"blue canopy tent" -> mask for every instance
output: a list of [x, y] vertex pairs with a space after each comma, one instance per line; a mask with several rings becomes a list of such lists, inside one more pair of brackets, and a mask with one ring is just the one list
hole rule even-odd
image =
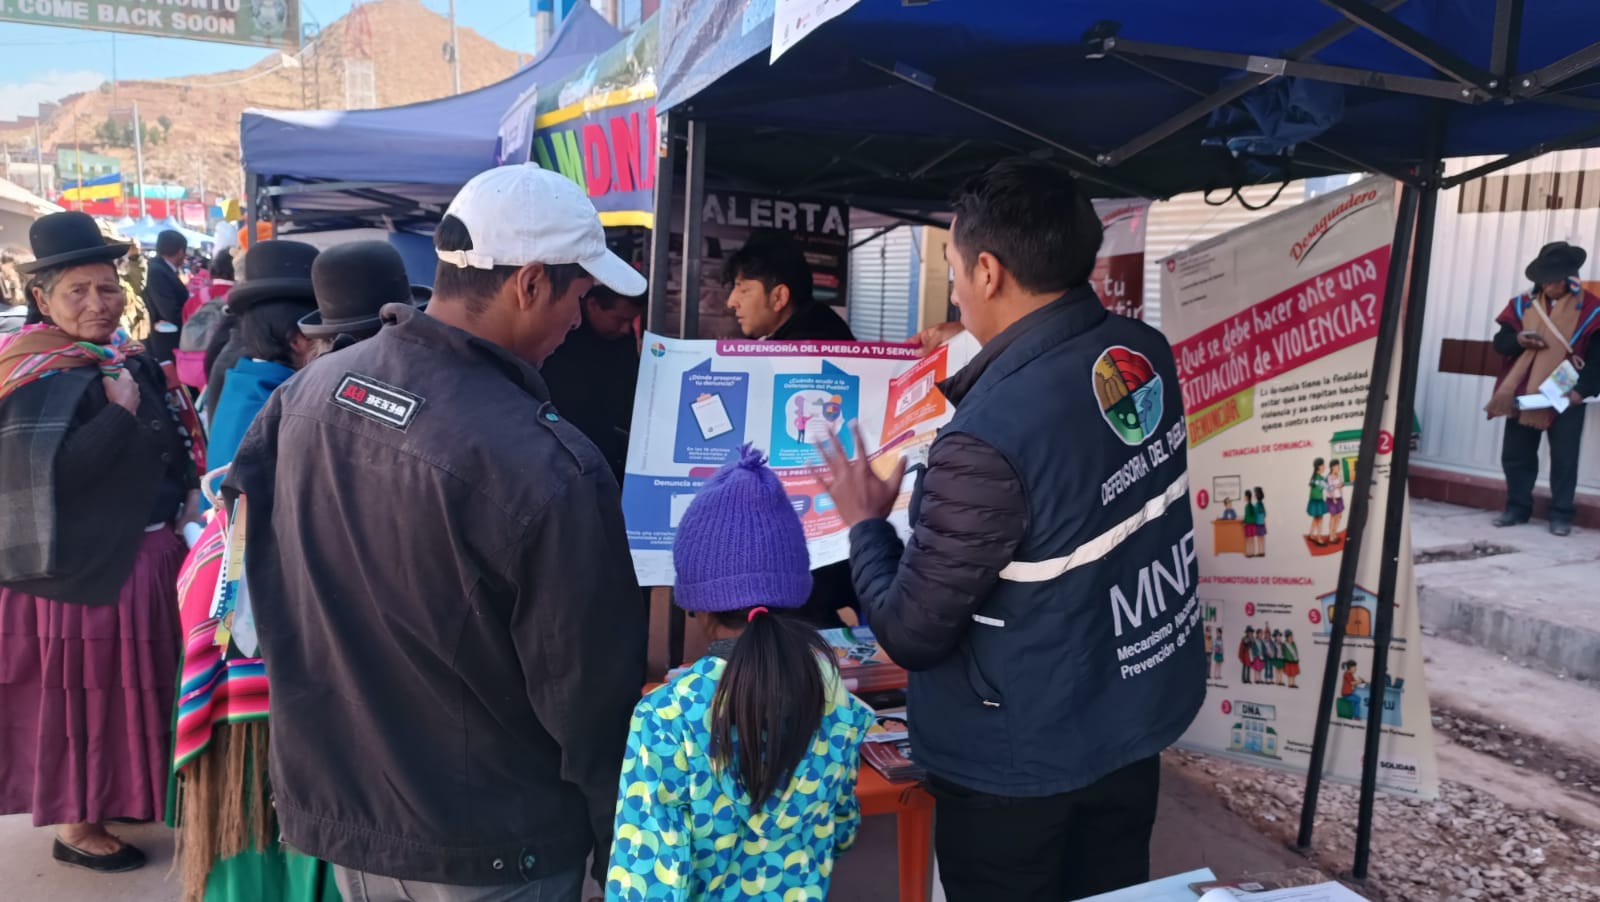
[[397, 227], [436, 221], [460, 185], [492, 164], [501, 116], [526, 89], [562, 79], [619, 40], [621, 34], [586, 4], [569, 15], [543, 52], [511, 78], [475, 91], [414, 105], [359, 111], [245, 111], [241, 124], [242, 158], [254, 203], [250, 215], [268, 215], [287, 230], [311, 231], [363, 227], [388, 222]]
[[[663, 9], [659, 108], [666, 112], [690, 210], [699, 203], [707, 171], [774, 193], [830, 194], [866, 206], [912, 214], [941, 209], [954, 186], [1002, 157], [1025, 153], [1061, 161], [1095, 194], [1161, 196], [1218, 188], [1234, 196], [1244, 183], [1363, 171], [1387, 174], [1403, 184], [1348, 528], [1298, 841], [1310, 846], [1339, 660], [1372, 492], [1372, 474], [1387, 404], [1396, 424], [1383, 525], [1379, 597], [1396, 597], [1422, 326], [1439, 192], [1554, 149], [1600, 145], [1600, 4], [1578, 0], [1250, 0], [1109, 2], [1088, 0], [859, 0], [769, 63], [773, 17], [754, 23], [756, 4], [730, 0], [682, 0]], [[1376, 712], [1368, 723], [1353, 873], [1367, 875], [1382, 722]], [[1371, 683], [1381, 708], [1395, 605], [1378, 606]], [[652, 281], [651, 318], [659, 329], [665, 306], [665, 242], [658, 242]], [[1446, 178], [1444, 157], [1501, 155], [1497, 161]], [[694, 335], [698, 284], [685, 278], [682, 331]], [[679, 173], [668, 160], [657, 179], [657, 219]], [[685, 249], [699, 244], [695, 217], [685, 219]], [[1399, 391], [1386, 395], [1397, 345]]]
[[153, 249], [160, 232], [163, 231], [163, 226], [152, 217], [147, 215], [140, 220], [129, 220], [129, 224], [124, 227], [119, 220], [118, 227], [123, 234], [137, 241], [146, 249]]
[[[1437, 138], [1439, 157], [1519, 153], [1535, 145], [1568, 146], [1599, 140], [1600, 89], [1582, 74], [1600, 55], [1588, 42], [1600, 31], [1600, 8], [1583, 0], [1547, 0], [1521, 15], [1522, 3], [1502, 0], [1498, 17], [1490, 0], [1294, 0], [1234, 0], [1208, 4], [1154, 0], [1134, 4], [1071, 0], [930, 1], [863, 0], [769, 64], [772, 25], [745, 22], [741, 3], [689, 0], [663, 8], [659, 105], [711, 126], [710, 165], [720, 176], [741, 176], [776, 190], [830, 190], [941, 205], [950, 184], [1007, 151], [1052, 154], [1081, 172], [1096, 193], [1160, 196], [1237, 184], [1240, 166], [1225, 147], [1202, 147], [1210, 114], [1272, 79], [1286, 77], [1338, 85], [1343, 113], [1321, 136], [1299, 144], [1284, 168], [1295, 177], [1366, 170], [1396, 175], [1430, 158], [1429, 142]], [[1449, 107], [1437, 137], [1426, 125], [1436, 107]]]

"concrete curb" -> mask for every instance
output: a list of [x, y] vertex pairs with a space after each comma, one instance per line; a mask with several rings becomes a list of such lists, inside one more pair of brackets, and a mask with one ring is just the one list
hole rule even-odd
[[1504, 655], [1518, 662], [1581, 680], [1600, 680], [1600, 632], [1568, 623], [1560, 623], [1523, 611], [1509, 609], [1489, 599], [1468, 595], [1457, 586], [1433, 587], [1421, 582], [1418, 588], [1422, 627], [1445, 637]]
[[1425, 630], [1558, 675], [1592, 681], [1600, 680], [1600, 579], [1600, 532], [1579, 528], [1568, 538], [1551, 537], [1543, 523], [1497, 530], [1483, 513], [1430, 501], [1413, 501], [1411, 522], [1421, 623]]

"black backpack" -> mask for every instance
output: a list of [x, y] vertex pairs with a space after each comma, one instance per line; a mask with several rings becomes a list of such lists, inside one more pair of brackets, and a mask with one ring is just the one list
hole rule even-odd
[[181, 330], [178, 349], [184, 351], [204, 353], [209, 346], [211, 339], [221, 327], [223, 319], [226, 315], [226, 295], [206, 302], [196, 310], [183, 325]]

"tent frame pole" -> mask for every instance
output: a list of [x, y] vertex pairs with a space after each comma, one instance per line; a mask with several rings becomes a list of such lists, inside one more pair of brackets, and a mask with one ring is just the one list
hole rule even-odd
[[[381, 188], [392, 186], [393, 182], [353, 181], [319, 181], [290, 184], [280, 184], [268, 188], [266, 193], [272, 197], [332, 192], [342, 192]], [[412, 203], [401, 198], [400, 203]]]
[[[1407, 300], [1393, 431], [1394, 441], [1387, 495], [1369, 696], [1370, 702], [1366, 731], [1352, 872], [1357, 879], [1366, 880], [1369, 870], [1377, 775], [1380, 763], [1384, 708], [1388, 683], [1388, 654], [1392, 640], [1399, 574], [1401, 567], [1402, 539], [1406, 531], [1408, 477], [1421, 345], [1431, 264], [1431, 253], [1437, 216], [1441, 163], [1435, 155], [1429, 164], [1418, 210], [1411, 277]], [[1419, 655], [1420, 649], [1408, 650]]]
[[934, 217], [912, 212], [880, 208], [874, 205], [868, 205], [851, 202], [847, 197], [840, 197], [836, 198], [828, 195], [823, 195], [819, 198], [849, 207], [901, 220], [901, 225], [907, 224], [932, 227], [942, 229], [949, 229], [949, 221], [942, 221]]
[[[1103, 165], [1116, 166], [1130, 159], [1270, 80], [1273, 76], [1256, 72], [1208, 95], [1182, 112], [1124, 144], [1097, 157]], [[1360, 26], [1348, 20], [1329, 27], [1282, 54], [1289, 60], [1303, 61], [1358, 30]], [[1406, 0], [1384, 0], [1378, 7], [1386, 12], [1405, 4]]]
[[1403, 182], [1391, 246], [1391, 258], [1386, 282], [1383, 311], [1376, 340], [1357, 461], [1357, 472], [1347, 521], [1346, 540], [1341, 558], [1334, 611], [1328, 624], [1330, 636], [1303, 799], [1297, 847], [1303, 851], [1311, 847], [1334, 705], [1334, 690], [1339, 678], [1339, 668], [1373, 493], [1374, 474], [1406, 284], [1412, 253], [1412, 238], [1420, 188]]
[[1497, 0], [1491, 61], [1492, 72], [1502, 81], [1515, 72], [1518, 63], [1519, 47], [1522, 27], [1524, 0]]
[[[702, 120], [689, 118], [686, 123], [686, 153], [684, 226], [682, 231], [680, 337], [687, 340], [699, 338], [699, 312], [703, 243], [703, 212], [706, 187], [706, 161], [708, 146], [708, 125]], [[681, 608], [671, 605], [667, 615], [667, 649], [669, 666], [676, 666], [684, 661], [686, 614]]]
[[273, 191], [278, 186], [273, 184], [271, 178], [266, 181], [267, 190], [263, 194], [263, 199], [266, 205], [266, 214], [269, 227], [270, 238], [278, 238], [278, 224], [279, 204]]
[[682, 118], [669, 112], [662, 114], [658, 132], [664, 145], [657, 153], [650, 272], [646, 328], [661, 335], [667, 327], [671, 257], [671, 228], [672, 206], [676, 184], [676, 165], [679, 155], [678, 150]]
[[1159, 199], [1165, 195], [1099, 171], [1104, 166], [1095, 156], [1077, 149], [938, 89], [931, 76], [900, 64], [891, 68], [862, 58], [863, 65], [925, 91], [934, 96], [1020, 134], [1087, 165], [1087, 168], [1073, 168], [1074, 174], [1081, 178], [1100, 184], [1131, 196]]
[[1400, 75], [1385, 72], [1225, 51], [1216, 51], [1130, 40], [1106, 35], [1090, 45], [1089, 52], [1093, 55], [1117, 57], [1142, 56], [1244, 71], [1273, 77], [1286, 76], [1471, 104], [1493, 99], [1493, 93], [1486, 88], [1440, 79]]
[[1325, 5], [1331, 7], [1350, 20], [1452, 79], [1461, 86], [1487, 91], [1492, 91], [1500, 87], [1500, 79], [1365, 0], [1320, 0]]
[[[1409, 182], [1413, 180], [1408, 172], [1397, 171], [1393, 168], [1376, 164], [1356, 158], [1325, 143], [1312, 140], [1303, 143], [1333, 157], [1344, 161], [1359, 171], [1385, 175], [1400, 182]], [[1205, 91], [1159, 70], [1154, 67], [1145, 65], [1131, 58], [1122, 57], [1121, 61], [1169, 84], [1203, 97], [1207, 96]], [[1271, 79], [1264, 77], [1254, 82], [1254, 76], [1248, 76], [1242, 81], [1249, 81], [1258, 85]], [[1329, 171], [1342, 172], [1342, 170], [1333, 169]], [[1183, 118], [1186, 114], [1179, 114], [1179, 118]], [[1178, 128], [1188, 124], [1184, 122]]]
[[1600, 65], [1600, 41], [1539, 69], [1514, 77], [1513, 92], [1526, 99], [1535, 99], [1545, 92], [1595, 67]]
[[700, 282], [702, 268], [703, 206], [704, 208], [708, 127], [703, 120], [691, 118], [686, 123], [686, 158], [684, 222], [682, 235], [680, 337], [687, 340], [699, 338], [699, 316]]
[[1443, 179], [1441, 183], [1442, 188], [1449, 189], [1551, 152], [1579, 145], [1600, 136], [1600, 125], [1593, 125], [1564, 135], [1483, 165]]
[[260, 176], [253, 172], [247, 172], [245, 176], [245, 190], [246, 246], [253, 244], [257, 233], [258, 214], [257, 205], [260, 186]]

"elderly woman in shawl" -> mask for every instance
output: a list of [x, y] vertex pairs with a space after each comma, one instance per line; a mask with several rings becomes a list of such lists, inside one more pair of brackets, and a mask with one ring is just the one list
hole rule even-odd
[[[1545, 245], [1524, 271], [1532, 290], [1511, 300], [1496, 320], [1499, 328], [1492, 345], [1504, 360], [1503, 370], [1486, 410], [1490, 417], [1507, 417], [1502, 456], [1507, 486], [1506, 508], [1493, 524], [1502, 528], [1526, 523], [1533, 513], [1533, 490], [1538, 476], [1540, 439], [1547, 437], [1550, 451], [1550, 486], [1549, 531], [1556, 536], [1569, 536], [1574, 515], [1581, 443], [1587, 399], [1600, 394], [1600, 301], [1576, 278], [1587, 257], [1585, 250], [1560, 241]], [[1539, 394], [1542, 385], [1560, 372], [1574, 380], [1562, 396], [1565, 410], [1543, 409], [1520, 410], [1517, 396]]]
[[161, 369], [118, 329], [126, 300], [115, 265], [128, 246], [107, 241], [91, 217], [76, 211], [42, 217], [29, 231], [36, 261], [25, 265], [30, 325], [0, 342], [0, 569], [0, 811], [0, 815], [30, 812], [36, 826], [60, 825], [52, 854], [58, 862], [104, 872], [128, 871], [144, 864], [144, 854], [104, 829], [113, 820], [149, 821], [163, 817], [174, 695], [181, 642], [175, 579], [185, 551], [180, 526], [197, 518], [197, 481], [191, 443]]
[[[282, 845], [270, 800], [272, 791], [267, 771], [269, 692], [264, 663], [255, 651], [218, 638], [224, 621], [211, 610], [227, 542], [228, 508], [225, 504], [194, 546], [180, 576], [181, 614], [186, 641], [174, 752], [174, 798], [184, 902], [329, 902], [340, 897], [332, 866]], [[291, 241], [267, 240], [251, 249], [245, 276], [229, 296], [229, 305], [239, 323], [245, 357], [229, 371], [216, 412], [207, 459], [214, 473], [231, 460], [242, 437], [274, 391], [311, 360], [375, 336], [383, 323], [380, 310], [390, 304], [411, 302], [413, 294], [400, 253], [385, 241], [349, 242], [323, 251]], [[271, 597], [255, 596], [255, 604], [271, 604]]]

